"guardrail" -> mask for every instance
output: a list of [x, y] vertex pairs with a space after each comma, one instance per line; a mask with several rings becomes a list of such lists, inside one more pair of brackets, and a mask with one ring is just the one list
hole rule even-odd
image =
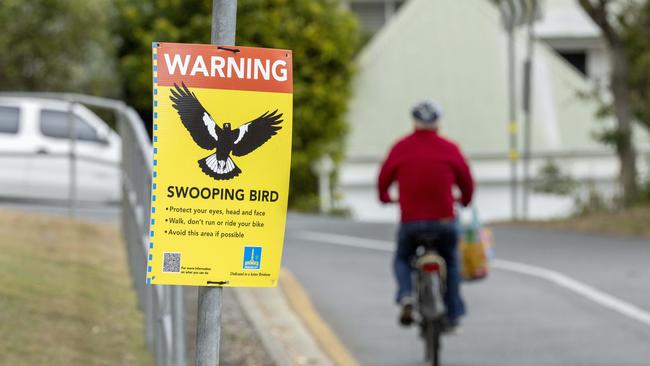
[[154, 351], [157, 366], [182, 366], [186, 364], [183, 318], [183, 292], [180, 286], [145, 285], [148, 249], [150, 245], [149, 234], [151, 184], [152, 170], [152, 147], [142, 121], [137, 113], [131, 108], [124, 107], [120, 112], [119, 130], [122, 140], [123, 201], [122, 227], [126, 242], [131, 271], [142, 309], [145, 315], [145, 324], [147, 345]]
[[153, 159], [152, 146], [142, 120], [135, 110], [121, 101], [78, 94], [62, 93], [0, 93], [0, 97], [17, 97], [55, 99], [73, 104], [77, 103], [92, 107], [112, 110], [118, 118], [118, 131], [122, 140], [122, 207], [121, 224], [128, 257], [128, 263], [139, 305], [144, 314], [145, 322], [145, 340], [150, 351], [154, 353], [156, 366], [186, 366], [183, 290], [180, 286], [147, 285], [145, 281], [146, 277], [148, 252], [150, 244], [149, 225], [151, 211], [150, 200]]
[[[37, 152], [30, 152], [8, 151], [2, 151], [0, 154], [1, 157], [7, 157], [11, 158], [16, 157], [21, 157], [30, 158], [37, 157], [40, 159], [48, 159], [65, 158], [69, 157], [69, 153], [59, 153], [49, 152], [46, 154], [40, 154]], [[97, 165], [100, 165], [110, 167], [116, 167], [119, 165], [114, 162], [100, 157], [88, 156], [84, 155], [80, 155], [75, 158], [79, 161], [83, 161]]]
[[[79, 198], [81, 192], [71, 194], [70, 197], [61, 198], [49, 197], [35, 197], [31, 194], [24, 191], [24, 182], [14, 183], [20, 186], [20, 193], [10, 193], [4, 192], [0, 193], [0, 203], [19, 203], [28, 204], [60, 206], [64, 205], [69, 207], [71, 216], [76, 216], [72, 213], [79, 207], [90, 208], [99, 208], [108, 205], [117, 205], [121, 199], [117, 195], [103, 198]], [[9, 159], [37, 159], [41, 161], [56, 161], [64, 159], [70, 160], [71, 165], [73, 160], [77, 163], [81, 162], [95, 166], [99, 166], [117, 171], [121, 170], [121, 163], [99, 157], [84, 155], [75, 155], [65, 152], [54, 152], [40, 153], [36, 151], [27, 152], [21, 151], [0, 151], [0, 160]], [[75, 183], [70, 183], [70, 186], [74, 187], [79, 191], [83, 190], [79, 186], [79, 180], [76, 170], [73, 176], [68, 177]], [[40, 179], [47, 179], [50, 177], [45, 176]], [[72, 197], [75, 198], [73, 202]]]

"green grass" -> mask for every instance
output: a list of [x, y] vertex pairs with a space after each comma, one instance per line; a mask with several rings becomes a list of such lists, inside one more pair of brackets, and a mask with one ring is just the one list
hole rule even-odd
[[616, 211], [596, 211], [565, 219], [559, 220], [524, 222], [521, 224], [552, 229], [574, 231], [589, 233], [650, 238], [650, 206], [639, 206], [624, 210]]
[[138, 310], [126, 264], [124, 245], [116, 228], [58, 218], [5, 211], [0, 212], [0, 364], [16, 366], [27, 365], [112, 365], [152, 365], [151, 357], [145, 348], [142, 316]]

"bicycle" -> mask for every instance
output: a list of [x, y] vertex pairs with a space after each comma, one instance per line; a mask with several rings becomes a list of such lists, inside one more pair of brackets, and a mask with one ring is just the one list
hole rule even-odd
[[442, 299], [445, 293], [446, 273], [446, 264], [443, 258], [436, 251], [437, 236], [429, 234], [421, 234], [416, 239], [417, 247], [415, 256], [413, 260], [413, 265], [416, 274], [415, 301], [419, 315], [420, 335], [423, 339], [425, 347], [425, 360], [433, 366], [439, 366], [441, 344], [441, 335], [446, 322], [445, 315], [445, 307]]

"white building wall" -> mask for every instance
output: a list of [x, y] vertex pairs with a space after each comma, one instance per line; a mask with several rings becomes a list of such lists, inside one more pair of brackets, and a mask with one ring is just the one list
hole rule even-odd
[[610, 70], [610, 64], [605, 43], [602, 39], [600, 30], [578, 4], [575, 0], [546, 0], [544, 4], [544, 16], [535, 26], [536, 35], [557, 51], [578, 51], [585, 52], [587, 56], [587, 76], [605, 91]]
[[[554, 160], [563, 172], [570, 172], [573, 178], [585, 184], [575, 195], [564, 196], [531, 192], [529, 204], [529, 219], [544, 219], [569, 215], [575, 208], [576, 198], [587, 194], [591, 185], [605, 196], [613, 196], [616, 192], [616, 179], [618, 175], [618, 162], [613, 155], [593, 154], [595, 155], [583, 154], [579, 156], [557, 156]], [[384, 205], [378, 202], [376, 184], [380, 162], [358, 162], [348, 161], [343, 165], [340, 173], [341, 191], [345, 198], [345, 204], [352, 208], [354, 216], [358, 219], [366, 221], [393, 221], [399, 217], [397, 205]], [[475, 201], [483, 220], [490, 221], [511, 219], [511, 196], [509, 176], [510, 168], [509, 161], [477, 158], [470, 158], [470, 166], [476, 181], [477, 190], [475, 194]], [[546, 158], [537, 158], [531, 162], [531, 172], [536, 172], [547, 162]], [[523, 191], [520, 187], [519, 212], [523, 209]], [[520, 165], [519, 177], [524, 176]], [[393, 196], [396, 197], [396, 187], [394, 187]], [[524, 181], [520, 180], [518, 184], [522, 186]]]
[[605, 91], [609, 87], [608, 82], [611, 69], [611, 63], [609, 59], [609, 55], [605, 47], [595, 47], [588, 50], [588, 75], [590, 79], [594, 81], [594, 83], [600, 87], [601, 91]]
[[[470, 159], [478, 184], [477, 201], [482, 215], [488, 220], [505, 219], [511, 217], [509, 185], [507, 89], [506, 44], [498, 11], [486, 0], [410, 0], [372, 40], [359, 57], [359, 74], [354, 84], [354, 94], [348, 115], [351, 130], [346, 143], [348, 154], [340, 175], [339, 188], [344, 198], [342, 204], [351, 208], [356, 217], [371, 220], [395, 220], [397, 208], [381, 206], [376, 199], [375, 181], [379, 164], [394, 141], [411, 130], [409, 110], [416, 101], [426, 97], [437, 99], [446, 109], [442, 122], [442, 134], [458, 142]], [[533, 177], [547, 156], [561, 156], [558, 161], [564, 171], [585, 182], [593, 182], [606, 194], [613, 194], [619, 170], [615, 156], [612, 150], [595, 141], [592, 135], [597, 129], [613, 121], [595, 122], [596, 102], [581, 99], [578, 94], [593, 89], [594, 84], [585, 79], [541, 41], [536, 45], [537, 61], [535, 65], [534, 114], [532, 126], [534, 163], [530, 170]], [[543, 218], [569, 215], [574, 207], [574, 198], [534, 194], [530, 206], [531, 218]], [[588, 67], [596, 73], [605, 75], [606, 65], [603, 59], [594, 57]], [[517, 48], [521, 66], [525, 48], [525, 37], [520, 33]], [[602, 56], [605, 51], [593, 37], [591, 43], [594, 54]], [[648, 138], [637, 133], [640, 150], [647, 149]], [[583, 34], [579, 26], [573, 35]]]

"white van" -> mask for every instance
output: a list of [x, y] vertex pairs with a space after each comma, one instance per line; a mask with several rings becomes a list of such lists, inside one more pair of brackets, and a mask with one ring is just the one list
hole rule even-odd
[[[61, 201], [70, 199], [70, 170], [71, 166], [70, 153], [71, 149], [70, 132], [70, 103], [58, 100], [24, 97], [0, 97], [0, 200], [50, 200]], [[121, 139], [108, 125], [89, 109], [79, 104], [74, 104], [73, 109], [76, 143], [76, 198], [81, 202], [97, 203], [102, 202], [117, 202], [120, 198], [120, 183]]]

